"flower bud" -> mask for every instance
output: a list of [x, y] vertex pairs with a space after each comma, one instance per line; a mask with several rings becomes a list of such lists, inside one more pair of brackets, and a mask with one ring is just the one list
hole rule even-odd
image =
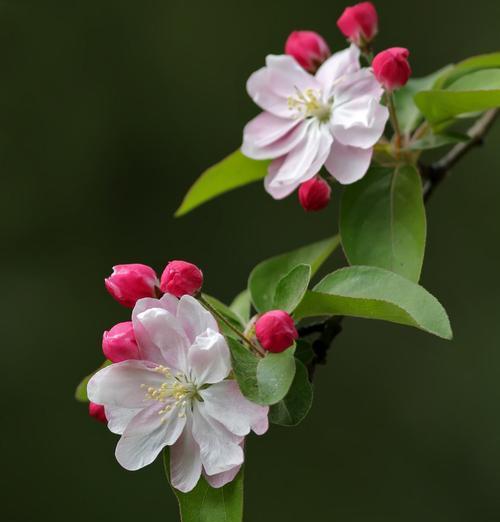
[[264, 313], [258, 320], [255, 325], [256, 336], [259, 342], [265, 350], [275, 353], [281, 352], [292, 345], [294, 340], [298, 338], [298, 333], [295, 327], [292, 317], [286, 312], [282, 310], [275, 310]]
[[412, 73], [408, 60], [409, 52], [407, 48], [394, 47], [381, 52], [375, 56], [372, 65], [375, 76], [379, 82], [387, 91], [391, 92], [405, 85]]
[[203, 283], [203, 273], [196, 265], [182, 260], [174, 260], [167, 265], [161, 277], [160, 287], [163, 292], [171, 294], [179, 298], [184, 295], [195, 295], [199, 293]]
[[351, 7], [347, 7], [337, 21], [337, 25], [340, 30], [348, 39], [359, 47], [363, 47], [372, 41], [378, 31], [378, 16], [374, 5], [370, 2], [362, 2]]
[[155, 272], [151, 267], [141, 264], [124, 264], [114, 266], [112, 275], [105, 279], [105, 285], [109, 293], [121, 304], [126, 307], [133, 308], [137, 300], [146, 297], [155, 297], [155, 289], [158, 284], [157, 276]]
[[107, 423], [107, 418], [105, 413], [104, 406], [91, 402], [89, 404], [89, 415], [98, 421], [103, 423]]
[[314, 73], [317, 69], [331, 54], [329, 47], [323, 38], [315, 32], [311, 31], [294, 31], [289, 36], [285, 44], [285, 53], [294, 57], [301, 66], [308, 71]]
[[315, 177], [301, 184], [298, 193], [299, 201], [304, 210], [308, 212], [322, 210], [327, 206], [330, 200], [331, 193], [331, 189], [328, 183], [320, 177]]
[[104, 332], [102, 342], [102, 349], [105, 357], [114, 363], [132, 359], [139, 359], [138, 347], [134, 333], [132, 321], [118, 323], [109, 330]]

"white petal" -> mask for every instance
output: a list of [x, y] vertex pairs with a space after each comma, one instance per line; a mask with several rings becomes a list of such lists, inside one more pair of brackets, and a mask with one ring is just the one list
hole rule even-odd
[[109, 430], [113, 433], [120, 435], [123, 433], [127, 426], [131, 421], [142, 409], [135, 409], [125, 408], [113, 406], [105, 406], [105, 411], [106, 417], [108, 421], [107, 425]]
[[186, 356], [190, 343], [180, 323], [176, 317], [166, 310], [162, 308], [150, 308], [138, 314], [134, 319], [134, 331], [140, 332], [140, 340], [139, 344], [140, 348], [147, 347], [147, 353], [153, 353], [155, 347], [161, 357], [168, 367], [179, 370], [186, 374]]
[[356, 72], [345, 76], [339, 83], [335, 85], [334, 94], [335, 103], [339, 103], [341, 104], [359, 97], [370, 97], [380, 101], [383, 92], [383, 88], [374, 76], [372, 69], [368, 68], [362, 68]]
[[255, 404], [243, 396], [236, 381], [232, 380], [227, 380], [222, 382], [215, 384], [200, 392], [205, 404], [205, 411], [213, 418], [225, 426], [228, 430], [237, 435], [242, 436], [248, 435], [251, 429], [260, 436], [268, 430], [268, 412], [269, 408]]
[[178, 299], [171, 294], [165, 294], [161, 299], [149, 298], [144, 298], [137, 301], [132, 313], [132, 320], [134, 328], [134, 333], [139, 347], [139, 351], [143, 359], [161, 364], [166, 364], [160, 350], [150, 339], [148, 334], [137, 320], [137, 316], [141, 313], [149, 309], [156, 308], [162, 308], [169, 312], [175, 316], [177, 311]]
[[175, 443], [183, 431], [187, 418], [179, 416], [178, 408], [174, 408], [166, 417], [158, 412], [164, 406], [161, 402], [144, 410], [134, 417], [124, 432], [117, 445], [115, 455], [119, 463], [126, 469], [131, 471], [139, 469], [153, 462], [164, 447]]
[[334, 107], [331, 125], [332, 132], [335, 138], [343, 144], [355, 147], [370, 148], [374, 146], [383, 134], [385, 126], [389, 116], [388, 109], [377, 102], [374, 98], [362, 97], [343, 104], [337, 108]]
[[197, 336], [203, 333], [208, 329], [218, 332], [218, 326], [216, 321], [212, 314], [205, 308], [194, 298], [188, 295], [185, 295], [180, 299], [177, 311], [177, 318], [187, 337], [191, 345], [194, 342]]
[[343, 145], [335, 140], [332, 146], [330, 155], [326, 161], [325, 166], [331, 175], [342, 184], [348, 184], [353, 183], [363, 177], [368, 169], [371, 161], [372, 153], [372, 149], [365, 149]]
[[192, 415], [189, 411], [187, 414], [185, 429], [179, 438], [171, 448], [170, 453], [170, 479], [173, 487], [183, 492], [189, 492], [195, 487], [201, 475], [202, 470], [202, 466], [199, 446], [194, 439], [192, 433]]
[[193, 436], [200, 448], [202, 463], [207, 474], [212, 475], [224, 472], [242, 464], [244, 459], [243, 451], [240, 445], [242, 438], [236, 436], [230, 432], [221, 424], [216, 421], [206, 414], [204, 404], [200, 402], [196, 402], [193, 406]]
[[220, 473], [213, 475], [208, 475], [204, 472], [204, 476], [210, 486], [214, 488], [218, 488], [222, 487], [233, 480], [236, 476], [241, 468], [241, 465], [239, 465], [225, 472]]
[[107, 406], [114, 406], [133, 409], [138, 408], [144, 408], [145, 404], [145, 392], [141, 385], [156, 387], [160, 386], [165, 380], [164, 376], [155, 371], [156, 365], [145, 361], [135, 360], [128, 360], [119, 363], [113, 364], [98, 371], [90, 380], [87, 386], [87, 392], [90, 401]]
[[188, 354], [188, 365], [191, 377], [197, 385], [216, 383], [221, 381], [231, 372], [231, 362], [229, 349], [225, 339], [220, 333], [209, 329], [197, 337], [194, 343], [190, 348]]
[[328, 96], [331, 93], [335, 83], [339, 81], [345, 75], [354, 73], [360, 69], [359, 58], [360, 53], [358, 48], [354, 45], [352, 45], [348, 48], [334, 54], [321, 65], [316, 74], [316, 78], [323, 88], [324, 94]]

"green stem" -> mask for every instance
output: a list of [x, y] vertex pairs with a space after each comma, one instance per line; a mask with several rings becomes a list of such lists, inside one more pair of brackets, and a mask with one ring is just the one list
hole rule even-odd
[[395, 143], [398, 152], [401, 148], [402, 144], [402, 136], [398, 120], [395, 106], [394, 97], [393, 93], [386, 92], [386, 96], [387, 104], [389, 112], [391, 124], [393, 128], [395, 136]]

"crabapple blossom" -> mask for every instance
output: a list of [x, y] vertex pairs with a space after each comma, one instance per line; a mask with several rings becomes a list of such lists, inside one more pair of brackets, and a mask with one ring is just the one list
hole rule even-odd
[[376, 35], [378, 31], [378, 17], [377, 12], [374, 6], [371, 2], [363, 2], [350, 7], [347, 7], [337, 21], [337, 25], [341, 32], [353, 43], [359, 47], [363, 47], [370, 43]]
[[161, 277], [160, 289], [164, 292], [169, 293], [179, 298], [184, 295], [196, 295], [201, 289], [203, 282], [203, 273], [196, 265], [182, 260], [174, 260], [167, 265]]
[[309, 212], [322, 210], [328, 205], [331, 195], [331, 189], [328, 183], [320, 177], [315, 177], [301, 184], [298, 191], [299, 202], [304, 209]]
[[102, 405], [96, 404], [92, 402], [89, 402], [89, 406], [88, 411], [89, 411], [89, 415], [95, 419], [100, 422], [105, 423], [107, 422], [107, 420], [104, 407]]
[[383, 91], [370, 68], [361, 68], [359, 61], [360, 51], [354, 44], [348, 48], [334, 54], [322, 64], [314, 76], [305, 71], [292, 57], [285, 55], [269, 55], [266, 59], [266, 66], [251, 75], [247, 83], [247, 90], [254, 101], [264, 111], [247, 124], [244, 130], [242, 152], [251, 159], [272, 159], [265, 181], [265, 188], [276, 199], [284, 198], [290, 194], [302, 183], [314, 177], [324, 165], [330, 174], [342, 184], [352, 183], [363, 177], [371, 162], [373, 147], [382, 136], [388, 117], [388, 109], [379, 103]]
[[140, 358], [113, 364], [97, 372], [89, 381], [87, 391], [91, 401], [104, 406], [109, 430], [122, 436], [116, 448], [116, 459], [127, 470], [136, 470], [152, 463], [165, 446], [170, 446], [170, 469], [172, 486], [184, 492], [192, 490], [202, 474], [213, 487], [221, 487], [235, 477], [244, 460], [243, 446], [244, 438], [251, 430], [260, 435], [268, 430], [268, 408], [252, 403], [243, 396], [236, 381], [228, 379], [231, 369], [230, 353], [225, 338], [219, 333], [216, 319], [195, 299], [187, 294], [180, 299], [166, 293], [161, 299], [145, 298], [137, 302], [131, 315]]
[[151, 267], [141, 264], [125, 264], [114, 266], [112, 275], [105, 279], [105, 286], [109, 293], [121, 304], [126, 307], [133, 308], [137, 300], [146, 297], [154, 297], [155, 293], [155, 289], [158, 285], [158, 279], [156, 273]]
[[310, 72], [315, 72], [318, 67], [331, 55], [330, 49], [325, 41], [318, 33], [311, 31], [294, 31], [289, 36], [285, 44], [285, 54], [293, 56], [303, 68]]
[[405, 48], [395, 47], [383, 51], [377, 54], [373, 61], [373, 68], [375, 76], [379, 82], [383, 85], [386, 90], [390, 92], [400, 88], [406, 84], [412, 72], [408, 60], [409, 54], [409, 50]]
[[282, 310], [273, 310], [265, 313], [256, 320], [255, 329], [256, 336], [259, 342], [265, 350], [275, 353], [281, 352], [290, 347], [298, 337], [298, 333], [295, 327], [292, 317], [286, 312]]
[[118, 323], [109, 330], [104, 332], [103, 336], [102, 345], [103, 352], [106, 358], [115, 363], [131, 359], [138, 359], [139, 357], [138, 348], [133, 329], [132, 321], [128, 321], [126, 322]]

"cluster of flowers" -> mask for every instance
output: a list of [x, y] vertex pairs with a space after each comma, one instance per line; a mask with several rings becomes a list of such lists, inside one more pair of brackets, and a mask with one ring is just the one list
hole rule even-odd
[[[87, 386], [90, 415], [107, 424], [111, 432], [122, 435], [115, 452], [117, 460], [126, 469], [135, 470], [150, 464], [165, 446], [171, 446], [171, 480], [174, 487], [184, 492], [192, 490], [203, 474], [212, 487], [220, 487], [233, 479], [242, 465], [244, 438], [251, 430], [260, 435], [268, 430], [268, 408], [251, 402], [243, 396], [236, 381], [230, 378], [231, 370], [230, 352], [225, 338], [219, 331], [216, 319], [198, 300], [203, 281], [203, 274], [197, 266], [184, 261], [173, 261], [168, 264], [159, 280], [153, 268], [142, 264], [115, 265], [112, 275], [104, 281], [107, 290], [123, 306], [133, 308], [131, 321], [119, 323], [103, 334], [102, 348], [105, 356], [112, 364], [94, 373]], [[259, 316], [255, 324], [255, 336], [264, 350], [279, 352], [291, 346], [298, 335], [293, 320], [285, 311], [275, 310]]]
[[[283, 199], [297, 189], [300, 203], [306, 211], [319, 211], [328, 205], [331, 193], [330, 185], [318, 174], [323, 166], [333, 178], [342, 184], [352, 183], [363, 177], [370, 165], [374, 146], [382, 136], [389, 114], [387, 107], [380, 102], [385, 89], [388, 96], [395, 90], [405, 85], [412, 73], [408, 62], [409, 50], [397, 47], [382, 51], [372, 59], [371, 44], [378, 31], [378, 16], [372, 2], [364, 2], [345, 9], [337, 22], [338, 27], [351, 43], [350, 47], [332, 55], [326, 41], [318, 34], [311, 31], [294, 31], [288, 38], [285, 45], [285, 55], [269, 55], [266, 59], [266, 66], [251, 75], [247, 83], [247, 91], [256, 104], [264, 111], [246, 125], [243, 137], [242, 152], [248, 157], [258, 160], [271, 160], [265, 183], [266, 190], [276, 199]], [[360, 61], [362, 56], [369, 66], [361, 68]]]

